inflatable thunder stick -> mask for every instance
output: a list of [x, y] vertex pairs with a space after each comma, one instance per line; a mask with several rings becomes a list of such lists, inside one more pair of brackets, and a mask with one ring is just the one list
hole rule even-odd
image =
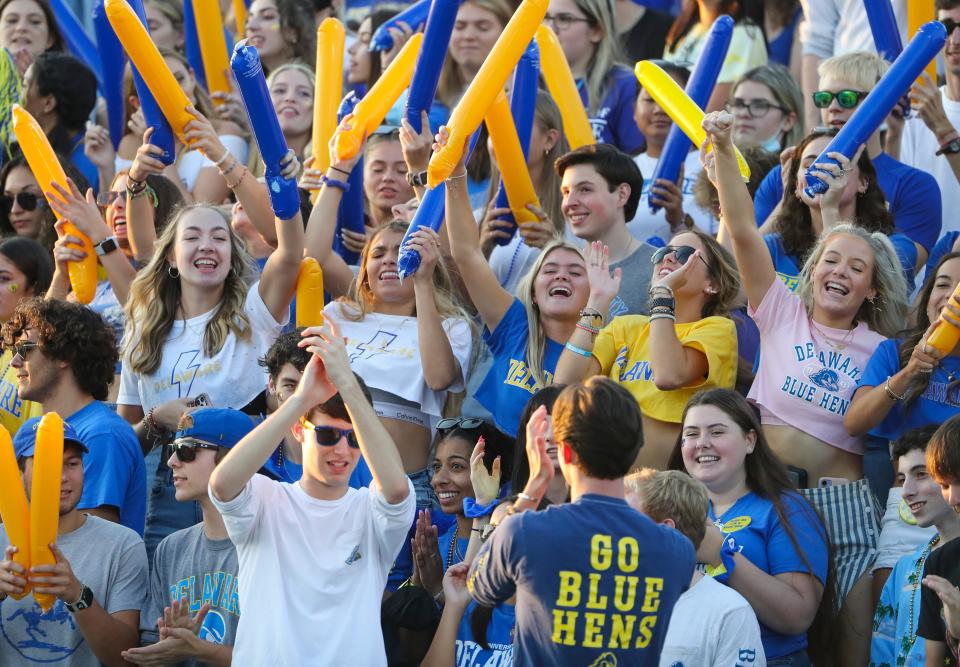
[[[35, 119], [23, 108], [18, 105], [13, 106], [13, 130], [25, 158], [41, 190], [46, 197], [54, 182], [68, 190], [67, 177], [45, 134]], [[89, 304], [95, 295], [97, 280], [97, 256], [90, 240], [69, 221], [65, 221], [64, 228], [66, 234], [75, 236], [81, 239], [81, 248], [87, 255], [81, 260], [68, 262], [68, 272], [72, 289], [78, 301], [83, 304]]]
[[[696, 146], [701, 146], [706, 140], [706, 133], [702, 127], [704, 112], [691, 100], [671, 76], [650, 60], [636, 63], [635, 73], [641, 84], [663, 110]], [[739, 170], [745, 182], [750, 179], [750, 169], [740, 152], [735, 148]]]
[[202, 59], [207, 91], [212, 94], [218, 92], [229, 93], [231, 88], [228, 76], [228, 55], [227, 46], [224, 34], [224, 23], [218, 0], [193, 0], [193, 6], [196, 30]]
[[185, 110], [189, 102], [147, 31], [126, 0], [105, 0], [105, 7], [109, 20], [132, 62], [140, 74], [173, 130], [183, 143], [186, 143], [183, 136], [184, 126], [195, 118]]
[[506, 190], [513, 217], [520, 224], [535, 222], [539, 219], [526, 207], [530, 204], [540, 207], [540, 203], [531, 180], [526, 161], [512, 117], [509, 104], [502, 90], [488, 110], [485, 119], [503, 184]]
[[236, 24], [236, 34], [242, 37], [245, 33], [245, 28], [247, 17], [247, 6], [243, 0], [232, 0], [232, 6], [234, 11]]
[[867, 0], [864, 5], [876, 48], [881, 57], [890, 62], [898, 58], [903, 49], [901, 38], [894, 11], [890, 0]]
[[[4, 427], [0, 426], [0, 517], [10, 544], [18, 548], [12, 560], [28, 570], [31, 566], [29, 532], [30, 515], [21, 475], [17, 462], [10, 434]], [[16, 599], [22, 599], [29, 591], [29, 582], [23, 594], [12, 596]]]
[[[714, 89], [732, 40], [734, 21], [729, 15], [723, 15], [715, 19], [700, 56], [697, 60], [686, 86], [685, 91], [689, 98], [701, 108], [705, 108]], [[681, 168], [692, 146], [691, 142], [678, 126], [674, 125], [670, 130], [659, 160], [650, 181], [651, 185], [661, 179], [677, 183]], [[656, 213], [661, 207], [650, 198], [649, 207], [652, 213]]]
[[461, 157], [467, 137], [475, 132], [496, 97], [502, 90], [507, 80], [546, 14], [549, 0], [523, 0], [498, 38], [491, 51], [450, 116], [447, 124], [449, 135], [447, 144], [432, 154], [428, 167], [428, 182], [430, 187], [435, 187], [449, 176]]
[[[359, 261], [359, 254], [348, 249], [342, 243], [341, 232], [344, 228], [361, 234], [365, 233], [365, 223], [363, 181], [363, 160], [362, 155], [353, 168], [347, 180], [349, 187], [342, 195], [337, 214], [337, 223], [333, 245], [334, 250], [349, 266], [357, 265]], [[344, 97], [338, 110], [338, 122], [342, 120], [346, 115], [353, 112], [358, 102], [356, 94], [352, 91]]]
[[[907, 32], [908, 36], [913, 36], [924, 25], [929, 22], [936, 20], [936, 14], [934, 0], [910, 0], [907, 7], [907, 11], [908, 27]], [[936, 86], [937, 81], [937, 65], [935, 57], [924, 69]]]
[[373, 134], [393, 105], [410, 83], [416, 61], [424, 36], [418, 32], [412, 36], [372, 87], [355, 106], [350, 130], [337, 134], [334, 147], [335, 153], [340, 160], [353, 158], [360, 151], [365, 137]]
[[183, 6], [184, 14], [183, 28], [184, 34], [184, 54], [188, 63], [193, 70], [196, 80], [203, 89], [207, 89], [206, 73], [203, 64], [203, 60], [196, 22], [196, 14], [193, 8], [193, 0], [184, 0]]
[[[64, 433], [63, 421], [57, 413], [53, 412], [44, 415], [37, 426], [32, 478], [30, 512], [30, 544], [31, 566], [52, 565], [57, 561], [48, 545], [55, 542], [57, 538], [63, 457]], [[48, 612], [56, 601], [56, 596], [34, 592], [34, 598], [44, 612]]]
[[[908, 91], [924, 68], [942, 50], [947, 38], [946, 30], [942, 23], [934, 21], [923, 26], [882, 78], [877, 83], [839, 132], [817, 158], [814, 163], [839, 163], [826, 155], [831, 152], [837, 152], [852, 160], [859, 147], [867, 141], [878, 128], [903, 95]], [[827, 184], [816, 176], [816, 171], [812, 165], [805, 171], [808, 184], [804, 192], [811, 198], [828, 190]]]
[[314, 257], [304, 257], [301, 263], [296, 288], [296, 310], [295, 317], [296, 327], [319, 326], [323, 324], [324, 292], [322, 268]]
[[276, 216], [283, 220], [291, 220], [300, 210], [300, 200], [296, 179], [286, 178], [281, 174], [281, 161], [289, 151], [270, 97], [259, 56], [255, 48], [242, 39], [236, 46], [231, 60], [231, 64], [265, 168], [265, 180], [270, 195], [272, 208]]
[[541, 69], [546, 86], [560, 110], [564, 132], [572, 149], [596, 143], [595, 137], [575, 81], [557, 37], [549, 26], [543, 25], [537, 30], [536, 39], [540, 51]]
[[[928, 338], [927, 343], [936, 349], [944, 356], [950, 354], [960, 340], [960, 330], [942, 317], [942, 313], [947, 311], [944, 309], [938, 319], [939, 325]], [[960, 308], [960, 284], [958, 286], [948, 301], [955, 306]]]
[[126, 130], [124, 122], [125, 118], [124, 74], [126, 57], [122, 47], [113, 30], [106, 15], [102, 0], [97, 0], [92, 12], [92, 16], [103, 77], [102, 89], [107, 109], [108, 129], [113, 146], [116, 151]]
[[404, 116], [416, 132], [421, 132], [422, 111], [429, 111], [436, 92], [442, 67], [445, 59], [459, 7], [459, 0], [433, 0], [427, 17], [421, 50], [417, 61], [404, 110]]
[[400, 22], [404, 22], [414, 31], [427, 20], [431, 5], [431, 0], [419, 0], [384, 23], [375, 31], [371, 38], [369, 47], [369, 51], [388, 51], [394, 47], [393, 37], [389, 34], [389, 28], [396, 28]]
[[103, 82], [100, 57], [96, 46], [81, 24], [76, 16], [64, 0], [51, 0], [50, 5], [68, 50], [93, 72], [98, 82], [98, 87], [103, 91]]
[[315, 86], [314, 113], [311, 142], [313, 159], [312, 168], [325, 173], [329, 166], [329, 142], [337, 127], [337, 110], [342, 98], [342, 68], [345, 40], [345, 31], [341, 21], [332, 17], [326, 17], [317, 29], [316, 73], [317, 81]]
[[[539, 84], [539, 50], [535, 41], [531, 41], [516, 67], [511, 88], [510, 109], [525, 161], [529, 154], [529, 147], [536, 107]], [[510, 208], [509, 201], [503, 179], [501, 178], [495, 200], [495, 208]], [[516, 229], [516, 221], [512, 214], [506, 214], [499, 219], [511, 223], [510, 238], [497, 238], [495, 242], [499, 245], [507, 245]]]

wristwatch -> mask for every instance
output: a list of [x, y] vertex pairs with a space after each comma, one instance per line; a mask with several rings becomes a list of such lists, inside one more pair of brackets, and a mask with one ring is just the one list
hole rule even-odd
[[77, 602], [73, 603], [65, 603], [66, 608], [71, 614], [89, 608], [92, 604], [94, 600], [94, 595], [91, 589], [85, 585], [82, 585], [80, 596]]
[[412, 187], [425, 187], [428, 182], [427, 177], [429, 172], [425, 171], [419, 172], [407, 172], [406, 177], [408, 184]]
[[114, 251], [119, 247], [116, 239], [113, 235], [104, 239], [94, 246], [95, 251], [97, 256], [104, 256]]
[[943, 143], [935, 155], [948, 155], [960, 153], [960, 137], [954, 137], [953, 139]]

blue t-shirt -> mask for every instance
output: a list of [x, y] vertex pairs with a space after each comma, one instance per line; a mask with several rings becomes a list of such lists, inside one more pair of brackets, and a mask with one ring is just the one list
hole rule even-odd
[[[776, 271], [778, 275], [791, 291], [796, 291], [803, 259], [788, 253], [784, 246], [782, 239], [779, 233], [764, 235], [764, 240], [767, 246]], [[917, 258], [917, 250], [913, 241], [905, 235], [900, 233], [893, 233], [889, 237], [898, 257], [909, 289], [913, 290], [914, 280], [914, 268]]]
[[590, 115], [588, 93], [584, 80], [577, 81], [582, 102], [587, 109], [595, 140], [599, 143], [608, 143], [631, 155], [639, 153], [645, 146], [645, 139], [639, 129], [634, 118], [634, 113], [637, 96], [637, 81], [632, 71], [621, 65], [617, 65], [612, 68], [602, 89], [605, 93], [603, 101], [597, 108], [596, 114]]
[[[475, 397], [491, 414], [497, 427], [506, 434], [515, 437], [518, 429], [520, 415], [532, 395], [541, 388], [530, 373], [526, 361], [526, 349], [529, 331], [526, 313], [522, 302], [516, 298], [493, 332], [484, 329], [483, 337], [492, 354], [492, 364]], [[543, 366], [546, 383], [551, 385], [555, 368], [563, 348], [563, 344], [547, 338]]]
[[[872, 161], [877, 173], [878, 182], [885, 195], [896, 230], [922, 246], [929, 251], [937, 241], [942, 227], [942, 204], [939, 186], [933, 176], [896, 160], [883, 152]], [[758, 226], [766, 220], [783, 197], [783, 185], [780, 165], [776, 165], [764, 178], [754, 197], [755, 209]]]
[[104, 505], [118, 508], [121, 524], [137, 532], [141, 537], [144, 533], [147, 495], [146, 486], [146, 469], [140, 443], [131, 426], [115, 412], [101, 402], [95, 400], [66, 419], [90, 452], [83, 456], [84, 472], [83, 490], [78, 509], [94, 509]]
[[[952, 386], [951, 374], [960, 377], [960, 358], [946, 355], [927, 377], [929, 382], [925, 390], [904, 412], [903, 402], [895, 402], [886, 418], [869, 433], [882, 439], [895, 440], [908, 430], [929, 424], [940, 424], [960, 412], [960, 386]], [[889, 339], [882, 342], [872, 355], [862, 376], [858, 381], [858, 386], [876, 387], [884, 384], [888, 377], [900, 371], [899, 351], [902, 340]]]
[[791, 19], [776, 38], [768, 42], [768, 54], [769, 60], [783, 65], [789, 68], [794, 40], [796, 27], [803, 16], [803, 11], [801, 7], [797, 6]]
[[953, 245], [960, 236], [960, 231], [948, 231], [939, 239], [930, 252], [925, 269], [924, 281], [930, 278], [932, 272], [936, 267], [942, 257], [952, 252]]
[[[811, 572], [822, 584], [827, 580], [828, 552], [825, 529], [812, 507], [797, 494], [792, 492], [782, 495], [783, 508], [798, 544], [802, 545], [808, 566], [795, 547], [779, 518], [772, 502], [749, 492], [738, 500], [720, 517], [715, 517], [711, 503], [709, 517], [725, 534], [733, 537], [741, 554], [755, 566], [772, 576], [793, 572]], [[775, 632], [760, 621], [762, 645], [768, 659], [781, 657], [803, 649], [807, 646], [806, 634], [788, 635]]]
[[516, 615], [514, 606], [502, 603], [494, 607], [486, 634], [486, 643], [490, 648], [485, 650], [476, 642], [471, 626], [471, 615], [477, 607], [476, 602], [470, 602], [461, 621], [455, 644], [456, 650], [455, 667], [508, 667], [513, 664], [513, 633], [516, 621]]
[[694, 552], [689, 540], [677, 531], [655, 523], [629, 506], [624, 500], [589, 493], [570, 503], [509, 517], [501, 523], [472, 564], [467, 586], [477, 603], [492, 607], [516, 594], [515, 667], [567, 664], [657, 666], [673, 607], [680, 595], [688, 588], [695, 564]]
[[438, 550], [441, 557], [441, 563], [444, 573], [448, 566], [448, 558], [450, 566], [461, 562], [466, 553], [469, 542], [469, 535], [465, 537], [460, 536], [457, 540], [457, 545], [452, 557], [450, 557], [450, 549], [452, 540], [457, 527], [455, 519], [454, 522], [445, 532], [442, 532], [438, 538]]

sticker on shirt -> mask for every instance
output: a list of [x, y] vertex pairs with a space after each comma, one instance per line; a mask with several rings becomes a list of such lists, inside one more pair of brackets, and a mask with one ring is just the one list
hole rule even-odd
[[[28, 606], [21, 606], [7, 605], [0, 617], [0, 632], [7, 643], [27, 661], [38, 663], [47, 663], [66, 660], [75, 653], [84, 640], [76, 625], [74, 617], [70, 614], [61, 600], [57, 600], [54, 605], [48, 612], [44, 613], [36, 602]], [[70, 640], [70, 644], [60, 644], [66, 640]]]
[[750, 516], [739, 516], [722, 523], [717, 522], [717, 526], [723, 533], [731, 533], [739, 531], [749, 526], [752, 520]]

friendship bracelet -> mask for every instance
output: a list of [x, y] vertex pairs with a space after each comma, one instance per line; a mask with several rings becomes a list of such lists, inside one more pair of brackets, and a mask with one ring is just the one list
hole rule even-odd
[[446, 178], [447, 181], [458, 180], [462, 178], [468, 177], [468, 173], [465, 169], [464, 172], [460, 174], [455, 175], [451, 175]]
[[323, 174], [320, 179], [322, 184], [338, 189], [345, 193], [350, 190], [350, 183], [348, 182], [330, 178]]
[[249, 171], [245, 166], [241, 166], [242, 171], [239, 178], [236, 182], [232, 184], [227, 181], [228, 188], [232, 190], [239, 186], [249, 172]]
[[126, 187], [127, 192], [132, 196], [136, 196], [144, 191], [147, 186], [146, 178], [142, 181], [138, 181], [128, 178], [127, 182]]
[[675, 323], [676, 319], [674, 315], [662, 313], [658, 313], [650, 316], [649, 319], [650, 322], [660, 319], [668, 319]]
[[590, 334], [594, 336], [598, 335], [600, 330], [598, 328], [587, 325], [577, 322], [575, 326], [579, 329], [589, 332]]
[[332, 165], [331, 164], [329, 168], [334, 170], [348, 177], [350, 176], [350, 172], [344, 170]]
[[230, 167], [225, 170], [221, 169], [220, 171], [221, 175], [224, 179], [238, 166], [239, 162], [236, 160], [234, 160]]
[[888, 376], [883, 386], [883, 388], [887, 396], [891, 399], [898, 402], [905, 400], [905, 395], [899, 395], [895, 393], [892, 389], [889, 384], [891, 377], [892, 376]]
[[567, 342], [565, 345], [566, 349], [580, 356], [587, 358], [592, 358], [592, 352], [590, 351]]

